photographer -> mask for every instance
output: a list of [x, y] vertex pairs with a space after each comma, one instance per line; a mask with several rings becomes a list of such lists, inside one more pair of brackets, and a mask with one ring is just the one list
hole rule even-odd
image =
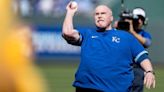
[[[143, 26], [147, 24], [146, 21], [147, 21], [146, 18], [146, 14], [143, 8], [138, 7], [138, 8], [133, 9], [132, 13], [129, 11], [123, 11], [120, 16], [120, 21], [116, 21], [114, 25], [115, 28], [127, 31], [129, 32], [137, 38], [140, 43], [145, 47], [143, 48], [148, 48], [151, 44], [151, 35], [143, 29]], [[132, 88], [133, 92], [143, 92], [144, 82], [144, 72], [140, 65], [135, 63], [134, 63], [133, 67], [134, 73], [134, 80]]]
[[134, 20], [129, 20], [130, 27], [129, 28], [129, 32], [133, 34], [144, 47], [147, 48], [151, 45], [151, 38], [150, 34], [143, 29], [143, 26], [147, 24], [146, 19], [146, 14], [144, 10], [145, 9], [140, 8], [136, 8], [134, 9], [133, 10], [133, 16], [134, 16], [138, 17], [133, 19]]

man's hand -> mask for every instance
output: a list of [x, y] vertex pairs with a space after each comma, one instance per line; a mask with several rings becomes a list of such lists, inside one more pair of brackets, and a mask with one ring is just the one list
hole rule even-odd
[[75, 14], [75, 13], [78, 9], [78, 5], [75, 5], [76, 2], [72, 1], [70, 1], [67, 6], [66, 8], [67, 12], [68, 13], [69, 13], [73, 15]]
[[151, 72], [147, 72], [146, 74], [145, 72], [144, 83], [146, 87], [146, 88], [150, 89], [151, 88], [155, 88], [155, 75]]
[[125, 19], [126, 22], [129, 22], [130, 26], [129, 24], [129, 32], [133, 34], [136, 33], [133, 27], [133, 20], [129, 19]]

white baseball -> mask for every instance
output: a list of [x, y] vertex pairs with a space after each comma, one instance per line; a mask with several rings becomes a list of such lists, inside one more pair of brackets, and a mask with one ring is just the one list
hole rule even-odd
[[74, 9], [77, 8], [77, 4], [78, 6], [77, 2], [73, 1], [72, 0], [70, 7], [70, 8]]

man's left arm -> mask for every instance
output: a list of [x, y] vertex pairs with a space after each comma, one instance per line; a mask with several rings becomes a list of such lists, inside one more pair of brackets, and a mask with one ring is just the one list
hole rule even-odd
[[150, 89], [151, 87], [154, 88], [155, 88], [155, 73], [154, 73], [152, 65], [149, 59], [144, 59], [140, 64], [141, 66], [145, 71], [144, 83], [146, 87], [146, 88]]
[[141, 66], [145, 71], [144, 83], [146, 87], [146, 88], [150, 89], [152, 86], [154, 89], [155, 85], [155, 76], [153, 72], [153, 67], [151, 62], [148, 56], [148, 53], [139, 42], [137, 39], [136, 40], [134, 36], [132, 40], [131, 39], [131, 44], [132, 54], [134, 58], [134, 61], [139, 64], [141, 65]]

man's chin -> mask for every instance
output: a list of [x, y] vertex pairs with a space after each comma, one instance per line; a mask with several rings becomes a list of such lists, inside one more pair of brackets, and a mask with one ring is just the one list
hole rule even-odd
[[97, 26], [97, 28], [107, 28], [104, 26]]

